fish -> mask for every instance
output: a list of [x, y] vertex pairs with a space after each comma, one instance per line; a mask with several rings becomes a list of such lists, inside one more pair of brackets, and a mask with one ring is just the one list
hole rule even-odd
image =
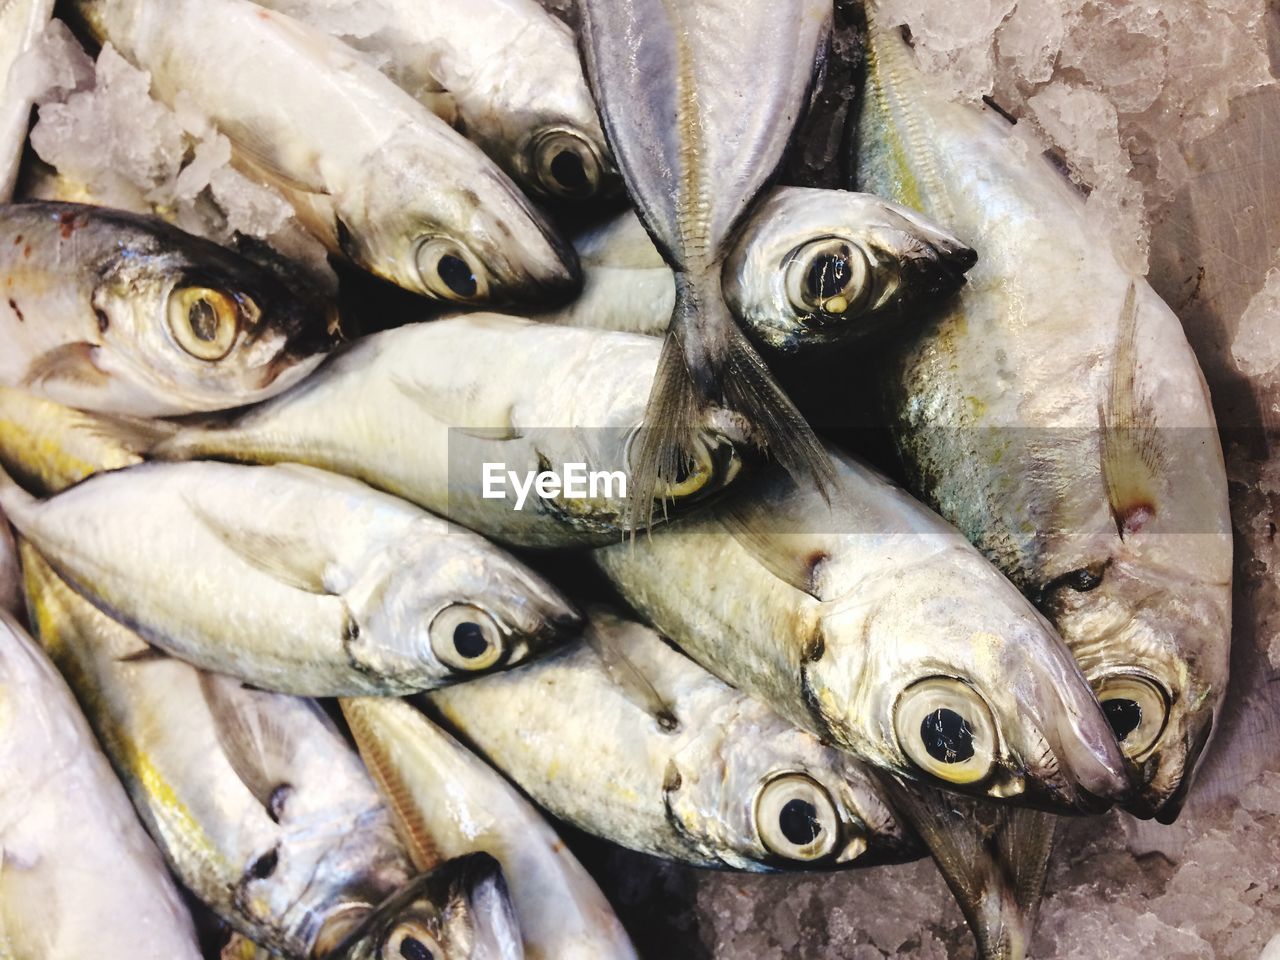
[[340, 701], [341, 709], [366, 764], [392, 812], [416, 870], [432, 869], [442, 860], [480, 851], [490, 854], [500, 863], [521, 931], [525, 956], [532, 960], [635, 960], [637, 953], [601, 890], [540, 813], [503, 778], [407, 701], [393, 698], [351, 698]]
[[[461, 130], [529, 194], [540, 199], [580, 202], [609, 197], [621, 188], [583, 72], [572, 31], [532, 0], [480, 0], [462, 9], [448, 0], [387, 0], [378, 6], [383, 20], [369, 37], [342, 39], [378, 58], [382, 71], [439, 113], [439, 90], [445, 91]], [[270, 0], [262, 4], [322, 28], [333, 15], [332, 5], [311, 0]]]
[[0, 476], [0, 505], [21, 533], [75, 589], [107, 614], [138, 631], [153, 646], [206, 669], [235, 675], [261, 688], [302, 695], [333, 696], [413, 692], [515, 664], [576, 631], [579, 615], [544, 579], [481, 538], [353, 480], [299, 465], [247, 466], [212, 462], [149, 463], [96, 475], [41, 500]]
[[0, 511], [0, 610], [8, 613], [15, 618], [21, 617], [23, 610], [23, 603], [21, 587], [21, 574], [16, 545], [8, 521]]
[[723, 502], [635, 541], [594, 550], [593, 561], [640, 615], [721, 680], [770, 704], [783, 717], [889, 774], [954, 792], [1062, 812], [1098, 812], [1130, 794], [1129, 774], [1106, 718], [1075, 661], [1045, 619], [959, 532], [879, 474], [849, 456], [830, 448], [831, 469], [837, 480], [829, 503], [813, 481], [797, 485], [779, 468], [759, 473]]
[[[869, 348], [890, 336], [901, 336], [921, 321], [933, 304], [956, 291], [977, 255], [970, 247], [913, 211], [869, 194], [782, 186], [769, 190], [733, 241], [721, 276], [727, 303], [756, 345], [770, 355], [801, 356], [855, 343]], [[552, 322], [658, 335], [664, 334], [675, 305], [676, 281], [633, 213], [624, 213], [604, 226], [591, 229], [575, 241], [584, 273], [584, 293], [570, 304], [534, 316]]]
[[828, 481], [822, 448], [804, 418], [777, 383], [732, 316], [720, 281], [730, 241], [776, 170], [825, 59], [832, 19], [830, 0], [801, 0], [744, 6], [727, 0], [708, 0], [679, 4], [663, 0], [584, 0], [580, 3], [582, 56], [608, 141], [638, 216], [677, 279], [675, 306], [633, 459], [634, 530], [653, 517], [652, 497], [696, 465], [699, 430], [711, 410], [724, 410], [736, 416], [742, 436], [796, 473]]
[[178, 101], [206, 116], [232, 143], [234, 161], [246, 174], [280, 189], [308, 228], [336, 254], [393, 283], [428, 298], [461, 303], [508, 301], [522, 304], [570, 297], [581, 281], [572, 249], [494, 162], [355, 51], [319, 30], [245, 0], [173, 0], [160, 10], [145, 0], [75, 0], [69, 8], [92, 38], [109, 43], [138, 68], [150, 72], [153, 95], [172, 106]]
[[[175, 659], [147, 657], [148, 644], [134, 632], [100, 612], [62, 581], [32, 546], [22, 544], [32, 614], [42, 644], [69, 680], [141, 816], [175, 874], [228, 924], [266, 949], [299, 958], [343, 957], [337, 945], [362, 939], [360, 927], [389, 921], [395, 929], [379, 939], [444, 937], [414, 906], [422, 891], [392, 825], [391, 816], [359, 759], [315, 702], [255, 689], [233, 677], [207, 673]], [[367, 955], [399, 959], [402, 955], [384, 945]]]
[[858, 135], [857, 186], [921, 210], [965, 236], [983, 255], [959, 295], [878, 364], [881, 393], [909, 485], [979, 547], [1053, 622], [1092, 685], [1141, 786], [1125, 809], [1167, 823], [1178, 817], [1227, 690], [1231, 615], [1232, 542], [1225, 471], [1209, 391], [1178, 319], [1147, 282], [1124, 265], [1087, 215], [1081, 195], [1048, 159], [1027, 150], [1015, 127], [993, 110], [954, 102], [923, 75], [901, 33], [869, 5], [869, 73]]
[[5, 773], [0, 779], [0, 956], [8, 960], [40, 960], [90, 956], [138, 958], [142, 960], [198, 960], [202, 957], [190, 917], [157, 849], [140, 824], [125, 793], [98, 746], [70, 690], [40, 648], [8, 612], [0, 611], [0, 767]]
[[[189, 425], [151, 446], [147, 455], [161, 460], [206, 457], [264, 462], [297, 461], [356, 477], [501, 542], [523, 547], [571, 547], [620, 541], [630, 527], [634, 464], [631, 453], [661, 349], [652, 338], [600, 331], [563, 328], [502, 315], [475, 313], [392, 329], [366, 337], [345, 348], [297, 390], [229, 419]], [[732, 484], [744, 462], [731, 438], [734, 424], [709, 422], [700, 439], [698, 464], [663, 491], [670, 516], [706, 503]], [[530, 489], [529, 477], [573, 463], [604, 478], [581, 497]], [[495, 477], [486, 496], [486, 469]]]
[[208, 240], [185, 233], [157, 218], [73, 203], [31, 202], [0, 206], [0, 335], [6, 346], [0, 354], [0, 384], [22, 388], [67, 405], [93, 411], [139, 417], [171, 416], [236, 407], [276, 395], [312, 372], [335, 341], [327, 312], [296, 295], [270, 271]]
[[425, 697], [429, 707], [547, 811], [583, 830], [640, 852], [700, 867], [757, 871], [828, 869], [906, 861], [923, 855], [923, 848], [886, 802], [872, 774], [859, 761], [778, 716], [766, 705], [725, 685], [672, 647], [654, 630], [602, 608], [590, 611], [587, 643], [570, 646], [498, 682], [489, 678]]
[[13, 196], [30, 123], [33, 104], [30, 90], [23, 89], [13, 74], [13, 67], [33, 44], [52, 17], [54, 0], [3, 0], [0, 4], [0, 204], [8, 203]]

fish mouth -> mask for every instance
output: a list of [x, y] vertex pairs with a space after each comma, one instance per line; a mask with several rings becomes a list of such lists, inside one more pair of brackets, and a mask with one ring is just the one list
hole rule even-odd
[[[1214, 724], [1211, 716], [1192, 737], [1188, 738], [1186, 747], [1180, 762], [1177, 756], [1162, 756], [1163, 750], [1147, 762], [1155, 765], [1155, 773], [1124, 806], [1125, 811], [1140, 819], [1148, 820], [1153, 819], [1164, 825], [1170, 825], [1178, 819], [1187, 800], [1201, 760], [1212, 735]], [[1176, 772], [1176, 779], [1170, 775]]]

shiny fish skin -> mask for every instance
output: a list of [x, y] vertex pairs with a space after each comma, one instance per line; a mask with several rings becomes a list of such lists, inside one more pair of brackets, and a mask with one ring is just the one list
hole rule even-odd
[[[504, 668], [534, 654], [576, 627], [576, 614], [550, 585], [490, 544], [404, 502], [345, 478], [295, 465], [252, 467], [210, 462], [143, 465], [98, 475], [46, 500], [33, 499], [13, 483], [0, 489], [0, 504], [19, 529], [79, 591], [110, 614], [134, 626], [152, 643], [201, 667], [233, 674], [265, 689], [320, 696], [406, 693], [452, 682], [477, 671]], [[486, 645], [479, 653], [458, 646], [456, 632], [463, 621], [477, 625]]]
[[[649, 338], [600, 331], [567, 329], [494, 314], [471, 315], [407, 326], [366, 337], [338, 355], [301, 387], [228, 423], [190, 427], [155, 447], [152, 454], [168, 458], [216, 457], [263, 461], [299, 461], [359, 478], [491, 537], [517, 546], [548, 547], [596, 545], [621, 540], [627, 528], [628, 501], [617, 488], [587, 499], [531, 497], [519, 512], [509, 486], [506, 500], [482, 497], [482, 463], [495, 462], [522, 475], [570, 462], [584, 462], [589, 470], [626, 470], [629, 439], [641, 420], [660, 347]], [[671, 512], [699, 502], [731, 483], [740, 465], [730, 442], [709, 430], [704, 445], [707, 467], [671, 494]]]
[[[796, 355], [901, 334], [925, 317], [925, 305], [955, 291], [977, 256], [969, 247], [910, 210], [871, 195], [842, 191], [786, 187], [770, 189], [734, 240], [722, 276], [727, 302], [750, 336], [765, 350]], [[664, 333], [675, 305], [675, 280], [634, 215], [627, 213], [575, 241], [584, 270], [584, 293], [567, 306], [537, 317], [551, 322], [657, 335]], [[824, 296], [815, 297], [812, 287], [816, 279]]]
[[525, 956], [532, 960], [635, 960], [636, 953], [604, 895], [538, 811], [499, 775], [407, 702], [390, 698], [343, 699], [341, 708], [367, 766], [388, 802], [416, 869], [431, 869], [443, 859], [483, 850], [501, 863], [522, 933]]
[[282, 189], [297, 208], [300, 217], [319, 238], [369, 271], [421, 295], [448, 300], [534, 302], [565, 297], [579, 285], [577, 266], [571, 250], [503, 172], [483, 153], [346, 45], [299, 22], [244, 0], [170, 0], [160, 6], [144, 0], [74, 0], [73, 9], [97, 39], [110, 41], [128, 60], [151, 73], [153, 93], [172, 105], [178, 96], [205, 114], [232, 142], [245, 171]]
[[19, 96], [12, 75], [12, 68], [48, 23], [52, 15], [55, 0], [0, 0], [0, 203], [8, 203], [12, 198], [27, 137], [33, 103], [25, 96]]
[[11, 529], [4, 514], [0, 511], [0, 611], [6, 612], [17, 618], [23, 615], [23, 604], [21, 586], [21, 573], [16, 546]]
[[1086, 218], [1082, 198], [1048, 161], [1026, 151], [1008, 124], [993, 112], [954, 103], [921, 75], [899, 33], [881, 24], [870, 9], [871, 67], [860, 132], [859, 185], [940, 218], [981, 251], [981, 259], [955, 303], [886, 363], [884, 385], [896, 438], [911, 484], [1038, 603], [1055, 624], [1104, 703], [1140, 708], [1144, 719], [1123, 744], [1143, 787], [1129, 810], [1168, 822], [1177, 816], [1212, 728], [1228, 677], [1232, 548], [1225, 473], [1207, 388], [1178, 320], [1144, 280], [1131, 276]]
[[[922, 851], [880, 797], [872, 778], [859, 762], [778, 717], [767, 706], [726, 686], [665, 643], [659, 635], [641, 624], [596, 609], [588, 626], [611, 656], [620, 658], [622, 674], [642, 676], [639, 693], [605, 661], [596, 643], [571, 646], [499, 682], [484, 680], [429, 696], [429, 702], [461, 734], [548, 811], [582, 829], [635, 850], [699, 866], [758, 871], [869, 865], [918, 857]], [[821, 796], [823, 833], [811, 844], [795, 844], [769, 822], [766, 840], [758, 810], [767, 805], [778, 818], [785, 804], [760, 799], [789, 791], [796, 797]]]
[[137, 960], [201, 960], [189, 915], [154, 845], [147, 836], [65, 684], [33, 640], [8, 614], [0, 612], [0, 819], [0, 956], [8, 960], [57, 960], [88, 957], [128, 957]]
[[[439, 88], [447, 91], [464, 133], [500, 165], [521, 186], [535, 196], [581, 201], [616, 192], [620, 186], [581, 66], [573, 33], [532, 0], [473, 0], [462, 6], [454, 0], [385, 0], [379, 6], [386, 19], [375, 35], [350, 42], [389, 62], [381, 68], [403, 88], [433, 108], [439, 102]], [[332, 10], [332, 5], [314, 0], [267, 0], [263, 5], [310, 22], [312, 6]], [[563, 179], [555, 175], [567, 163]]]
[[[957, 531], [873, 471], [842, 455], [831, 456], [837, 482], [829, 505], [813, 484], [798, 489], [776, 474], [765, 476], [714, 509], [627, 544], [596, 550], [594, 558], [631, 605], [713, 674], [774, 706], [784, 717], [890, 773], [960, 792], [1064, 811], [1095, 811], [1129, 792], [1123, 760], [1101, 710], [1069, 653], [1041, 616]], [[947, 750], [951, 734], [932, 736], [926, 723], [946, 709], [971, 732], [968, 755]]]
[[35, 202], [0, 206], [0, 336], [0, 384], [23, 387], [68, 405], [114, 414], [165, 416], [235, 407], [276, 395], [312, 371], [331, 342], [326, 316], [297, 298], [269, 271], [205, 239], [192, 236], [156, 218], [76, 204]]

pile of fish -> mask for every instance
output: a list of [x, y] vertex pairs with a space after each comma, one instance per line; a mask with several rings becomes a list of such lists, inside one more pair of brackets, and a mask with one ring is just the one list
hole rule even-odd
[[[205, 120], [230, 141], [237, 170], [280, 193], [358, 291], [394, 285], [415, 296], [415, 320], [356, 336], [338, 303], [277, 251], [200, 239], [153, 215], [23, 195], [0, 214], [0, 825], [0, 958], [624, 959], [637, 953], [602, 892], [556, 834], [557, 821], [633, 850], [695, 866], [748, 871], [835, 870], [935, 857], [988, 959], [1025, 956], [1058, 814], [1097, 814], [1113, 806], [1169, 824], [1186, 801], [1224, 693], [1229, 659], [1231, 546], [1224, 468], [1208, 393], [1178, 320], [1141, 277], [1128, 274], [1084, 214], [1084, 198], [1051, 161], [1026, 149], [1001, 111], [944, 96], [915, 65], [909, 37], [865, 3], [865, 74], [852, 142], [856, 192], [779, 185], [777, 176], [830, 58], [831, 0], [579, 0], [572, 29], [531, 0], [72, 0], [59, 9], [88, 49], [109, 49], [149, 75], [152, 97]], [[9, 70], [50, 24], [50, 0], [0, 2], [0, 190], [14, 189], [32, 107]], [[873, 417], [885, 424], [898, 456], [889, 476], [810, 427]], [[349, 42], [322, 29], [344, 7], [353, 23], [376, 7], [380, 26]]]

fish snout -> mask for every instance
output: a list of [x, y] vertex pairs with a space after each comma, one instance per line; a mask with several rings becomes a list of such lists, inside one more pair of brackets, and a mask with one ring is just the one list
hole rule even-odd
[[1172, 824], [1179, 816], [1186, 802], [1201, 759], [1212, 736], [1213, 718], [1210, 714], [1180, 741], [1171, 737], [1139, 767], [1142, 776], [1140, 789], [1125, 804], [1126, 811], [1141, 819], [1154, 819], [1163, 824]]

